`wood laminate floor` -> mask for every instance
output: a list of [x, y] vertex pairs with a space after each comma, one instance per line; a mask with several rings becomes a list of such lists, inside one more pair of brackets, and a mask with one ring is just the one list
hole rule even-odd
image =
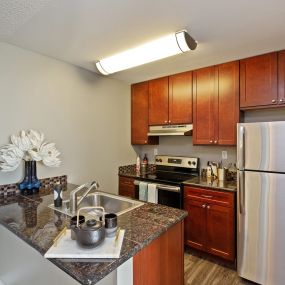
[[214, 262], [209, 258], [201, 256], [197, 254], [190, 253], [186, 251], [184, 255], [184, 259], [185, 267], [184, 273], [185, 285], [252, 285], [256, 283], [250, 282], [239, 277], [238, 276], [236, 271], [230, 268], [229, 268], [218, 262]]

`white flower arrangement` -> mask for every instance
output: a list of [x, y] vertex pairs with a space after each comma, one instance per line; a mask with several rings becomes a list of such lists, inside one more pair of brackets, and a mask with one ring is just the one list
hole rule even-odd
[[11, 135], [11, 143], [0, 147], [0, 169], [5, 172], [12, 171], [16, 169], [20, 164], [22, 160], [29, 161], [42, 161], [44, 165], [51, 167], [57, 167], [62, 163], [58, 157], [60, 153], [56, 148], [54, 143], [50, 143], [44, 142], [44, 137], [43, 133], [32, 130], [28, 130], [26, 131], [22, 130], [19, 135]]

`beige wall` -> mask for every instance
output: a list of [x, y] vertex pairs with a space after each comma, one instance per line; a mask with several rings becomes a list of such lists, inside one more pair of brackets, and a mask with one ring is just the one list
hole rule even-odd
[[228, 159], [223, 162], [227, 165], [226, 166], [230, 163], [236, 163], [236, 147], [212, 146], [193, 146], [192, 141], [192, 136], [169, 136], [167, 137], [160, 137], [160, 144], [157, 146], [146, 146], [136, 147], [137, 152], [142, 156], [143, 156], [145, 152], [152, 163], [154, 160], [154, 150], [156, 147], [158, 154], [165, 155], [184, 156], [195, 157], [199, 157], [201, 167], [205, 167], [207, 165], [207, 161], [215, 161], [219, 162], [222, 158], [222, 151], [227, 151]]
[[[118, 166], [130, 163], [135, 161], [135, 153], [130, 144], [130, 89], [128, 85], [119, 81], [101, 77], [87, 71], [59, 61], [6, 44], [0, 42], [0, 96], [1, 100], [0, 145], [7, 143], [10, 135], [22, 129], [35, 129], [44, 132], [48, 140], [56, 143], [62, 154], [62, 165], [58, 168], [38, 167], [38, 177], [44, 177], [67, 174], [69, 182], [80, 183], [96, 179], [100, 182], [102, 190], [110, 192], [117, 192], [117, 176]], [[19, 182], [23, 174], [23, 168], [21, 167], [15, 171], [7, 173], [0, 172], [0, 184]]]

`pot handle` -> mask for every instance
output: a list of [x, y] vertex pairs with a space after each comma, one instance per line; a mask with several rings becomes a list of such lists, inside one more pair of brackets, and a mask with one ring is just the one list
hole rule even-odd
[[79, 224], [79, 214], [81, 210], [93, 209], [97, 209], [102, 210], [102, 222], [104, 226], [105, 221], [104, 223], [105, 219], [105, 211], [104, 207], [98, 206], [90, 206], [88, 207], [83, 207], [79, 209], [78, 208], [77, 215], [77, 221], [76, 225], [78, 228]]

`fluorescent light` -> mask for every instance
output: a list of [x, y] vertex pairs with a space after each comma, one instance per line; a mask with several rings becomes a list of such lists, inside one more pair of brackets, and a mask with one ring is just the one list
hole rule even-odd
[[155, 40], [134, 48], [117, 54], [101, 60], [95, 63], [97, 68], [100, 73], [106, 75], [137, 66], [171, 56], [191, 50], [195, 50], [197, 43], [188, 33], [184, 30], [163, 37], [159, 39]]

